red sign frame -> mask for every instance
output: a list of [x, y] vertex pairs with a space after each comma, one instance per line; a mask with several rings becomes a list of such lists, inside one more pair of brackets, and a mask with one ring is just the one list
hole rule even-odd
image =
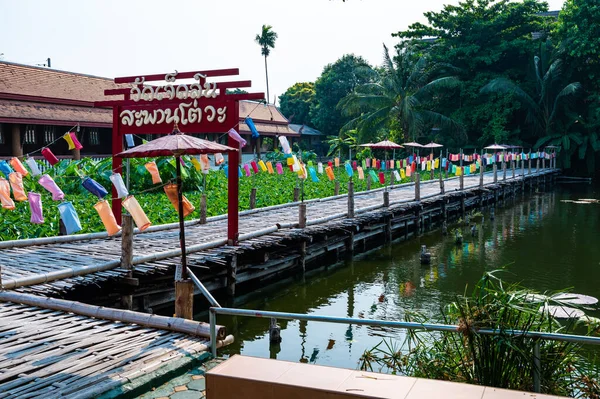
[[[265, 100], [264, 93], [227, 94], [225, 89], [251, 87], [251, 81], [215, 82], [208, 82], [206, 78], [239, 75], [239, 68], [228, 69], [196, 71], [177, 73], [114, 78], [115, 84], [131, 84], [131, 88], [108, 89], [103, 93], [108, 96], [123, 95], [124, 99], [95, 102], [96, 107], [113, 107], [112, 154], [113, 173], [122, 173], [122, 159], [115, 155], [124, 150], [124, 134], [168, 134], [172, 132], [174, 123], [177, 122], [180, 131], [190, 134], [225, 133], [239, 124], [239, 100]], [[228, 167], [228, 240], [231, 246], [237, 244], [239, 233], [238, 223], [239, 219], [239, 182], [238, 167], [240, 160], [240, 151], [231, 151], [228, 155], [228, 163], [237, 167]], [[116, 188], [112, 187], [112, 208], [118, 223], [121, 223], [121, 200], [117, 198]], [[175, 83], [178, 79], [195, 79], [193, 84]], [[238, 148], [239, 143], [230, 137], [227, 144], [231, 147]], [[162, 81], [163, 85], [146, 85], [145, 82], [157, 82]]]

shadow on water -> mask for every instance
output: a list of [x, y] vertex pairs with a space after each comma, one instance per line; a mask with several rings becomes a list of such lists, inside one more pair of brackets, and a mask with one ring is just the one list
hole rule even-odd
[[[444, 236], [437, 230], [403, 243], [395, 243], [356, 257], [346, 262], [258, 288], [251, 293], [237, 299], [234, 305], [241, 308], [351, 317], [402, 320], [407, 312], [420, 312], [434, 319], [439, 317], [441, 307], [465, 292], [466, 287], [475, 284], [485, 271], [506, 268], [504, 278], [509, 281], [522, 282], [524, 286], [541, 291], [554, 291], [572, 287], [575, 292], [600, 297], [600, 248], [597, 235], [600, 218], [600, 204], [581, 204], [566, 201], [584, 198], [600, 198], [600, 186], [559, 186], [549, 193], [535, 193], [495, 211], [495, 220], [490, 220], [489, 210], [484, 212], [484, 219], [473, 236], [468, 226], [450, 226], [462, 229], [464, 240], [461, 245], [455, 245], [452, 235]], [[251, 318], [218, 316], [218, 323], [226, 325], [237, 341], [224, 350], [226, 354], [242, 353], [247, 355], [313, 363], [342, 367], [355, 368], [363, 351], [379, 343], [382, 337], [392, 337], [401, 341], [405, 336], [404, 331], [398, 330], [336, 324], [279, 320], [283, 340], [280, 345], [270, 346], [268, 340], [268, 320]], [[419, 264], [420, 245], [426, 245], [432, 254], [431, 264], [426, 266]]]

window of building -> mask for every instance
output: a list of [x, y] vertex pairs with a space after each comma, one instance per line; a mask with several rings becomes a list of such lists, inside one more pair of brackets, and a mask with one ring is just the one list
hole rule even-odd
[[52, 143], [56, 138], [55, 133], [56, 135], [55, 127], [53, 126], [45, 125], [43, 130], [44, 132], [44, 143], [47, 144]]
[[98, 145], [100, 144], [99, 139], [99, 135], [98, 128], [89, 128], [88, 130], [87, 128], [88, 137], [88, 141], [90, 145]]
[[0, 144], [5, 144], [5, 132], [4, 125], [2, 124], [0, 124]]
[[26, 125], [25, 129], [24, 144], [36, 144], [36, 137], [35, 126], [33, 125]]

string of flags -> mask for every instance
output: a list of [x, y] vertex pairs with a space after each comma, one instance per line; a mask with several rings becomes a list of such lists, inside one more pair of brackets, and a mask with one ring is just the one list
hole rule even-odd
[[[62, 138], [67, 142], [69, 149], [84, 149], [72, 129], [40, 150], [27, 154], [23, 164], [19, 158], [14, 157], [8, 161], [0, 160], [0, 171], [6, 178], [0, 177], [0, 204], [3, 209], [15, 210], [15, 202], [28, 202], [30, 210], [30, 222], [34, 224], [44, 224], [42, 196], [34, 191], [26, 192], [23, 182], [24, 177], [36, 178], [40, 186], [51, 194], [52, 201], [60, 202], [57, 207], [67, 234], [74, 234], [82, 229], [79, 217], [72, 203], [65, 200], [65, 194], [50, 175], [41, 171], [36, 161], [30, 155], [38, 151], [52, 167], [60, 161], [48, 147]], [[419, 169], [423, 171], [442, 169], [458, 176], [474, 174], [480, 167], [499, 162], [517, 161], [542, 158], [550, 159], [555, 157], [555, 153], [498, 152], [494, 154], [448, 154], [447, 157], [420, 156], [413, 154], [401, 159], [384, 160], [373, 158], [343, 162], [343, 170], [350, 179], [356, 174], [359, 180], [370, 178], [373, 182], [386, 183], [385, 171], [391, 171], [396, 181], [412, 176]], [[309, 179], [317, 184], [324, 174], [329, 181], [336, 180], [336, 171], [341, 165], [340, 158], [335, 158], [325, 163], [309, 161], [305, 163], [292, 153], [291, 146], [285, 136], [279, 136], [279, 142], [285, 157], [285, 162], [275, 162], [259, 160], [253, 160], [238, 167], [238, 175], [249, 177], [253, 174], [264, 173], [282, 175], [286, 166], [301, 179]], [[94, 206], [109, 236], [119, 233], [120, 229], [107, 198], [108, 191], [90, 176], [80, 176], [82, 186], [99, 200]], [[109, 177], [119, 199], [123, 199], [122, 205], [130, 214], [139, 230], [143, 231], [152, 224], [137, 200], [127, 189], [121, 174], [114, 173]], [[210, 160], [206, 154], [191, 158], [192, 165], [199, 173], [208, 174], [210, 170]], [[178, 213], [177, 185], [168, 183], [162, 186], [167, 197]], [[145, 168], [150, 175], [154, 185], [163, 184], [156, 162], [152, 161], [145, 164]], [[185, 217], [192, 213], [196, 207], [183, 195], [183, 212]], [[222, 154], [218, 153], [213, 156], [215, 166], [222, 165], [227, 176], [228, 167]], [[239, 143], [240, 149], [248, 143], [232, 128], [227, 134]], [[247, 117], [245, 121], [251, 132], [253, 138], [258, 138], [259, 134], [251, 118]], [[134, 147], [133, 137], [129, 135], [124, 135], [128, 147]], [[461, 160], [472, 164], [463, 166], [455, 165]]]

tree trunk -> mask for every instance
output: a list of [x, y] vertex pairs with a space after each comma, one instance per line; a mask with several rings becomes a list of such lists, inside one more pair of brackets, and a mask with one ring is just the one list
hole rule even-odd
[[265, 64], [266, 82], [267, 100], [267, 104], [271, 103], [270, 102], [269, 91], [268, 72], [267, 61], [267, 57], [265, 54]]

